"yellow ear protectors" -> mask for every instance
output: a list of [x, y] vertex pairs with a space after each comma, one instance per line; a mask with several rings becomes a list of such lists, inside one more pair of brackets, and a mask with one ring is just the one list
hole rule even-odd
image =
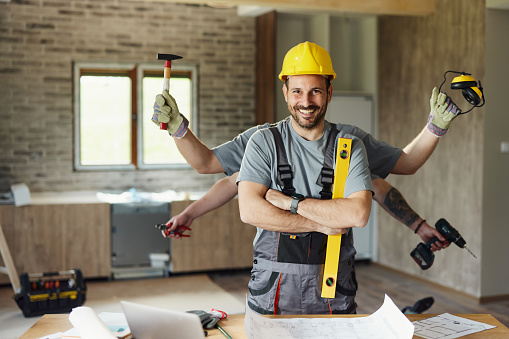
[[477, 83], [473, 77], [468, 73], [464, 72], [450, 71], [446, 71], [444, 74], [444, 80], [440, 86], [439, 91], [441, 90], [442, 86], [445, 82], [447, 73], [452, 73], [461, 74], [453, 79], [451, 83], [451, 89], [461, 90], [464, 97], [473, 107], [467, 111], [458, 114], [465, 114], [471, 111], [475, 107], [481, 107], [485, 104], [485, 100], [482, 86], [480, 81]]

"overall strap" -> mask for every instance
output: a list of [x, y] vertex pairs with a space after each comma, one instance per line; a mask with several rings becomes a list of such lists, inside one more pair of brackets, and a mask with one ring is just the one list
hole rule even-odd
[[332, 188], [334, 177], [335, 142], [339, 131], [336, 127], [336, 124], [332, 124], [327, 141], [326, 146], [323, 166], [320, 174], [318, 178], [316, 183], [320, 186], [322, 186], [322, 190], [320, 194], [321, 199], [332, 199]]
[[275, 141], [277, 157], [277, 168], [278, 172], [277, 174], [278, 184], [283, 185], [283, 193], [290, 196], [295, 193], [295, 189], [293, 186], [293, 174], [292, 169], [289, 163], [283, 141], [280, 133], [276, 126], [272, 126], [268, 128], [272, 133], [274, 137]]

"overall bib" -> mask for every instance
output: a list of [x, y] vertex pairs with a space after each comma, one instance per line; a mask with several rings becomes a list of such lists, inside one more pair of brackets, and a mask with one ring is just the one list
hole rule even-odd
[[[357, 288], [354, 267], [354, 257], [356, 253], [353, 243], [353, 238], [351, 230], [342, 237], [338, 275], [335, 298], [329, 299], [321, 297], [321, 290], [327, 240], [327, 235], [318, 232], [298, 233], [288, 233], [262, 230], [254, 246], [254, 258], [250, 281], [248, 285], [250, 293], [248, 300], [248, 306], [253, 310], [261, 314], [350, 314], [356, 312], [355, 296]], [[327, 143], [323, 169], [318, 181], [324, 189], [320, 193], [322, 199], [332, 199], [331, 189], [333, 176], [333, 164], [334, 145], [338, 131], [334, 127], [330, 133]], [[278, 177], [284, 187], [282, 192], [290, 196], [294, 191], [292, 181], [293, 177], [280, 134], [274, 126], [270, 128], [275, 138], [278, 157]]]

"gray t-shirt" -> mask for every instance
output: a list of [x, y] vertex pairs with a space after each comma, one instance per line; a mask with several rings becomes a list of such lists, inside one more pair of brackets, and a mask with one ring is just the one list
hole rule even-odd
[[[355, 126], [342, 124], [337, 124], [337, 129], [357, 137], [363, 142], [366, 150], [372, 179], [379, 177], [386, 178], [400, 157], [402, 150], [384, 142], [376, 139], [370, 134]], [[217, 147], [212, 150], [225, 171], [225, 174], [229, 176], [239, 171], [244, 153], [248, 142], [252, 135], [257, 131], [272, 126], [268, 123], [253, 127], [240, 134], [232, 140]]]
[[[326, 144], [331, 125], [326, 121], [323, 135], [318, 140], [310, 141], [304, 139], [293, 130], [289, 118], [277, 123], [287, 154], [288, 161], [292, 168], [294, 178], [293, 182], [296, 192], [308, 197], [319, 198], [321, 188], [316, 182], [323, 166]], [[278, 184], [277, 175], [277, 153], [274, 138], [269, 129], [260, 129], [253, 134], [248, 143], [240, 171], [238, 181], [249, 181], [258, 183], [281, 192], [283, 187]], [[345, 185], [344, 197], [347, 197], [353, 193], [363, 190], [373, 190], [365, 149], [363, 143], [357, 137], [340, 130], [337, 137], [352, 138], [352, 145], [349, 172]]]

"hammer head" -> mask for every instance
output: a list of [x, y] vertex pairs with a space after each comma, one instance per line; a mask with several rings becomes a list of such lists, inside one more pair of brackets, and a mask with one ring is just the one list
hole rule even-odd
[[163, 60], [170, 61], [174, 60], [181, 59], [184, 57], [172, 54], [164, 54], [158, 53], [157, 56], [157, 60]]

